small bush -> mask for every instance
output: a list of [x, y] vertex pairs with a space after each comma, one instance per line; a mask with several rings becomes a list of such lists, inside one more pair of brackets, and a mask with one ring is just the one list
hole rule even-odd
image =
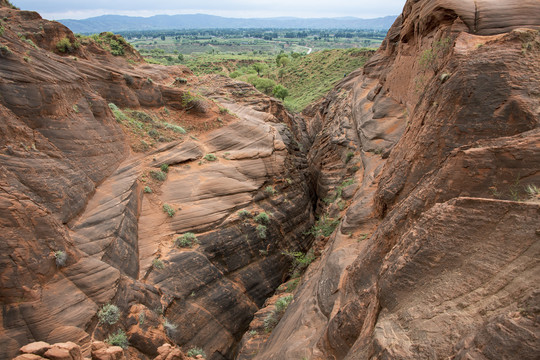
[[12, 54], [12, 52], [8, 46], [0, 46], [0, 57], [6, 57]]
[[264, 326], [266, 332], [271, 332], [275, 327], [278, 323], [287, 308], [293, 299], [293, 295], [287, 295], [277, 300], [275, 304], [275, 309], [270, 313], [266, 317], [263, 322]]
[[164, 264], [162, 260], [155, 258], [152, 262], [152, 266], [156, 269], [162, 269], [164, 268]]
[[156, 171], [150, 171], [150, 176], [155, 179], [161, 181], [165, 181], [166, 177], [166, 173], [160, 170]]
[[186, 134], [186, 130], [182, 127], [177, 125], [166, 123], [165, 122], [165, 127], [166, 129], [170, 129], [175, 132], [178, 133], [182, 134]]
[[258, 225], [256, 228], [256, 230], [258, 237], [262, 239], [266, 239], [267, 233], [266, 235], [267, 229], [268, 228], [264, 225]]
[[123, 77], [125, 81], [128, 86], [132, 86], [134, 83], [134, 79], [131, 75], [127, 74], [123, 74]]
[[264, 190], [264, 192], [272, 196], [273, 195], [274, 195], [278, 192], [271, 186], [266, 186]]
[[254, 218], [254, 219], [257, 223], [264, 224], [269, 224], [270, 220], [270, 219], [267, 213], [263, 212], [261, 212], [261, 213]]
[[127, 349], [127, 348], [129, 344], [125, 332], [121, 329], [120, 328], [117, 332], [110, 335], [108, 337], [105, 341], [109, 344], [115, 346], [119, 346], [123, 348], [123, 349]]
[[173, 217], [174, 216], [176, 211], [169, 205], [168, 204], [164, 204], [162, 208], [163, 208], [163, 210], [169, 217]]
[[354, 156], [354, 152], [348, 152], [346, 155], [345, 162], [346, 164], [350, 162], [350, 161]]
[[66, 36], [59, 41], [56, 45], [57, 50], [62, 53], [70, 53], [75, 52], [79, 47], [80, 45], [76, 40], [73, 44]]
[[168, 173], [169, 169], [169, 165], [167, 164], [162, 164], [160, 167], [161, 171], [165, 172], [163, 173]]
[[117, 122], [121, 122], [129, 119], [128, 118], [114, 103], [109, 103], [108, 105], [111, 110], [117, 121]]
[[57, 250], [59, 251], [55, 251], [54, 255], [55, 259], [55, 264], [56, 262], [57, 267], [61, 267], [65, 265], [68, 257], [66, 252], [61, 250]]
[[115, 305], [111, 304], [106, 304], [99, 310], [98, 315], [99, 323], [101, 324], [106, 323], [110, 325], [114, 324], [118, 321], [120, 316], [120, 312], [119, 308]]
[[145, 186], [143, 191], [145, 192], [143, 193], [152, 193], [152, 191], [150, 187], [149, 186]]
[[204, 157], [205, 160], [210, 161], [216, 161], [217, 159], [216, 155], [212, 154], [206, 154]]
[[74, 104], [72, 107], [72, 109], [73, 109], [75, 113], [79, 113], [80, 111], [78, 105]]
[[164, 323], [163, 321], [163, 326], [167, 335], [170, 337], [173, 335], [177, 328], [177, 325], [173, 323], [169, 322], [165, 317]]
[[323, 215], [308, 232], [314, 236], [321, 236], [327, 237], [331, 235], [339, 223], [340, 219], [334, 219], [330, 218], [326, 215]]
[[188, 351], [186, 354], [188, 357], [197, 357], [195, 356], [200, 355], [204, 358], [206, 358], [206, 355], [203, 349], [196, 347], [194, 347], [189, 350]]
[[192, 247], [194, 243], [198, 243], [198, 239], [194, 233], [188, 232], [177, 238], [175, 242], [176, 246], [186, 248]]
[[238, 216], [243, 219], [248, 217], [252, 214], [250, 212], [244, 209], [239, 211], [238, 212]]

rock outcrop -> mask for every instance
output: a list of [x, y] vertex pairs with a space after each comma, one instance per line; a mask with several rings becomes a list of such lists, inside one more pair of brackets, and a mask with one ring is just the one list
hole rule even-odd
[[[540, 333], [538, 329], [540, 244], [538, 190], [540, 183], [540, 97], [538, 92], [540, 55], [539, 4], [533, 1], [409, 1], [376, 55], [360, 70], [343, 80], [325, 100], [306, 111], [309, 134], [314, 143], [308, 154], [320, 201], [317, 213], [342, 218], [319, 260], [311, 266], [285, 315], [256, 355], [243, 358], [266, 359], [441, 359], [535, 359], [540, 352]], [[343, 201], [344, 211], [335, 211], [337, 201]], [[342, 181], [353, 187], [345, 192]]]
[[[0, 0], [0, 189], [0, 301], [0, 359], [165, 359], [185, 359], [184, 352], [206, 353], [208, 359], [393, 359], [448, 358], [463, 359], [505, 358], [536, 359], [540, 350], [540, 335], [538, 330], [540, 234], [540, 91], [540, 8], [537, 1], [408, 1], [380, 49], [364, 67], [344, 78], [326, 98], [309, 107], [301, 117], [290, 115], [277, 100], [262, 95], [252, 86], [221, 76], [196, 77], [186, 68], [144, 64], [138, 53], [124, 44], [122, 57], [88, 38], [76, 37], [63, 25], [42, 19], [37, 13], [13, 9]], [[122, 39], [110, 34], [102, 35], [122, 45]], [[297, 275], [316, 257], [301, 279]], [[105, 345], [104, 340], [127, 348]]]
[[[3, 308], [0, 329], [0, 359], [13, 358], [21, 346], [34, 341], [79, 343], [84, 356], [90, 356], [92, 340], [104, 340], [112, 334], [125, 334], [131, 355], [143, 358], [181, 358], [174, 354], [162, 353], [157, 349], [166, 342], [203, 348], [209, 359], [229, 359], [256, 311], [287, 277], [292, 260], [281, 251], [307, 251], [311, 240], [304, 235], [313, 222], [312, 194], [307, 177], [307, 164], [299, 148], [304, 140], [290, 131], [301, 126], [276, 100], [262, 95], [251, 86], [222, 77], [198, 79], [185, 67], [168, 67], [144, 64], [136, 52], [126, 47], [124, 56], [113, 56], [90, 39], [75, 37], [64, 25], [42, 19], [37, 13], [0, 7], [3, 31], [0, 37], [0, 162], [1, 267], [0, 294]], [[98, 314], [106, 303], [116, 306], [117, 321], [106, 323]], [[57, 43], [66, 38], [72, 47], [63, 49]], [[116, 358], [107, 349], [97, 358]]]

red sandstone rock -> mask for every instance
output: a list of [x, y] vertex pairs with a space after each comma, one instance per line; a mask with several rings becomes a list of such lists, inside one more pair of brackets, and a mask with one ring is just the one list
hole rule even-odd
[[21, 347], [20, 352], [27, 354], [33, 354], [41, 356], [49, 349], [51, 348], [51, 345], [45, 342], [41, 341], [37, 342], [36, 342], [25, 345], [26, 346]]

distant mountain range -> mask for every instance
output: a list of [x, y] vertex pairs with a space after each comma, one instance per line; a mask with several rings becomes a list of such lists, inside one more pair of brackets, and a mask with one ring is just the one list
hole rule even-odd
[[270, 18], [230, 18], [201, 14], [191, 15], [158, 15], [150, 17], [134, 17], [118, 15], [106, 15], [80, 20], [65, 19], [59, 21], [76, 33], [97, 33], [105, 31], [119, 32], [124, 31], [154, 30], [189, 29], [241, 28], [265, 28], [288, 29], [362, 29], [389, 30], [397, 16], [389, 16], [371, 19], [364, 19], [352, 17], [330, 18], [313, 18], [309, 19], [288, 17]]

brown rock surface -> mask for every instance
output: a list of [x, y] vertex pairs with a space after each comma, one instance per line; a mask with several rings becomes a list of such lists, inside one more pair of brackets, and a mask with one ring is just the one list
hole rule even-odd
[[[193, 78], [187, 68], [128, 63], [125, 58], [115, 57], [82, 38], [80, 47], [70, 55], [57, 52], [56, 43], [65, 36], [75, 42], [75, 37], [65, 26], [42, 19], [38, 14], [1, 7], [0, 17], [8, 17], [0, 43], [11, 50], [0, 57], [0, 200], [1, 296], [4, 308], [0, 328], [0, 359], [13, 358], [21, 346], [40, 339], [48, 342], [71, 341], [81, 345], [84, 356], [90, 356], [92, 340], [102, 340], [122, 329], [131, 345], [128, 353], [141, 358], [155, 357], [159, 346], [171, 340], [180, 345], [203, 347], [210, 359], [231, 358], [237, 344], [253, 315], [287, 276], [291, 261], [281, 250], [307, 250], [310, 240], [303, 235], [313, 222], [310, 187], [306, 184], [306, 163], [290, 128], [301, 127], [277, 100], [261, 95], [252, 86], [221, 77]], [[150, 149], [138, 150], [149, 135], [135, 132], [112, 114], [109, 104], [146, 113], [140, 121], [153, 121], [164, 112], [169, 127], [181, 125], [193, 131], [190, 135], [153, 140]], [[119, 321], [113, 325], [98, 322], [97, 312], [107, 302], [119, 306]], [[183, 97], [194, 91], [204, 88], [200, 109], [188, 112]], [[190, 249], [174, 246], [175, 240], [188, 231], [196, 234], [198, 241]], [[76, 356], [63, 346], [49, 349], [49, 357], [58, 359]], [[170, 167], [164, 181], [154, 179], [150, 173], [166, 163]], [[107, 349], [95, 349], [98, 358], [116, 358], [120, 355]], [[253, 217], [265, 211], [271, 221], [260, 225]], [[188, 76], [190, 85], [174, 86], [175, 78]], [[177, 212], [169, 217], [162, 209], [166, 203]], [[68, 256], [65, 262], [54, 263], [59, 251]], [[235, 115], [220, 113], [219, 105], [230, 109]], [[241, 219], [237, 213], [243, 208], [251, 214]], [[34, 42], [36, 47], [18, 37], [18, 32]], [[207, 153], [217, 156], [215, 161], [203, 159]], [[135, 51], [126, 58], [141, 61]], [[167, 321], [178, 329], [174, 331], [164, 325]], [[182, 358], [175, 351], [171, 358]], [[151, 194], [142, 190], [151, 186]], [[188, 123], [177, 123], [180, 117]]]
[[[245, 359], [405, 359], [438, 358], [475, 359], [530, 359], [538, 357], [540, 346], [538, 323], [539, 244], [538, 227], [540, 208], [525, 188], [540, 184], [540, 151], [539, 145], [540, 99], [538, 92], [540, 53], [538, 2], [470, 1], [408, 1], [380, 50], [362, 70], [349, 75], [321, 103], [305, 112], [310, 138], [315, 141], [308, 155], [320, 198], [318, 213], [344, 217], [322, 253], [321, 260], [312, 264], [283, 319], [256, 355]], [[358, 189], [342, 192], [348, 179], [353, 179]], [[333, 202], [344, 201], [345, 210], [336, 213]]]
[[[526, 193], [527, 186], [540, 186], [540, 77], [540, 27], [537, 1], [432, 1], [408, 1], [380, 50], [365, 67], [345, 77], [327, 97], [309, 108], [301, 118], [290, 115], [277, 100], [261, 95], [252, 86], [217, 75], [197, 79], [185, 68], [130, 63], [88, 43], [71, 55], [59, 54], [55, 45], [60, 38], [76, 39], [66, 27], [42, 19], [38, 14], [0, 7], [0, 17], [10, 17], [0, 43], [11, 50], [0, 56], [0, 244], [1, 292], [0, 359], [14, 358], [21, 346], [36, 341], [65, 342], [17, 356], [21, 359], [51, 358], [80, 360], [83, 356], [102, 359], [140, 358], [185, 359], [179, 347], [202, 347], [210, 359], [300, 359], [537, 358], [539, 351], [539, 200]], [[290, 274], [291, 258], [282, 252], [308, 251], [314, 237], [304, 235], [312, 227], [314, 201], [321, 229], [312, 251], [320, 257], [309, 267], [285, 315], [269, 336], [261, 334], [262, 321], [273, 305], [267, 300]], [[108, 104], [144, 112], [143, 122], [162, 116], [174, 125], [186, 127], [191, 133], [153, 139], [115, 118]], [[126, 352], [95, 341], [124, 330], [130, 345]], [[119, 321], [111, 325], [98, 320], [98, 310], [108, 303], [118, 306]], [[183, 97], [199, 91], [199, 106], [188, 111]], [[189, 76], [188, 84], [176, 86], [176, 76]], [[59, 250], [68, 256], [66, 262], [55, 264]], [[37, 49], [18, 37], [19, 32], [33, 40]], [[155, 175], [162, 165], [168, 165], [167, 173]], [[244, 334], [251, 325], [258, 335]], [[140, 62], [136, 51], [127, 56]], [[179, 242], [186, 235], [191, 244]]]

